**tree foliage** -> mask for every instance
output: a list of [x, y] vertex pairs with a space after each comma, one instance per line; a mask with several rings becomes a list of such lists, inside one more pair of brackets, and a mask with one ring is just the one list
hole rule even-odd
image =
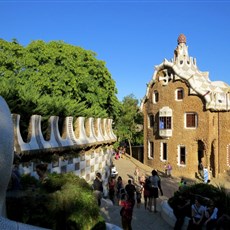
[[126, 96], [122, 101], [121, 109], [120, 110], [120, 115], [117, 122], [116, 127], [116, 133], [118, 137], [118, 141], [128, 141], [130, 146], [131, 145], [142, 144], [143, 142], [143, 133], [138, 127], [138, 126], [143, 124], [143, 118], [141, 113], [139, 110], [138, 101], [133, 94]]
[[20, 114], [26, 121], [33, 114], [39, 114], [46, 117], [53, 115], [63, 117], [68, 116], [105, 117], [109, 117], [115, 120], [118, 114], [120, 104], [116, 96], [117, 92], [115, 82], [111, 77], [111, 75], [105, 65], [105, 61], [97, 60], [94, 52], [59, 41], [53, 41], [46, 43], [40, 40], [32, 41], [26, 48], [19, 44], [15, 39], [11, 42], [0, 39], [0, 93], [6, 100], [10, 108], [12, 113]]

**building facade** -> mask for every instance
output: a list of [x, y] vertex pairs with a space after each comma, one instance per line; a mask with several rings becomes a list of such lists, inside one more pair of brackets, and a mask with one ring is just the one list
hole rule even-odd
[[173, 170], [173, 175], [178, 176], [186, 176], [193, 179], [198, 172], [198, 165], [201, 161], [210, 171], [211, 176], [216, 177], [227, 175], [230, 170], [230, 86], [225, 83], [220, 81], [212, 82], [209, 78], [209, 73], [200, 71], [197, 66], [196, 59], [189, 56], [185, 37], [182, 33], [177, 40], [178, 44], [175, 50], [173, 59], [169, 61], [165, 59], [160, 65], [156, 66], [153, 76], [147, 87], [146, 94], [141, 103], [141, 107], [144, 117], [144, 164], [162, 171], [167, 163], [171, 163]]

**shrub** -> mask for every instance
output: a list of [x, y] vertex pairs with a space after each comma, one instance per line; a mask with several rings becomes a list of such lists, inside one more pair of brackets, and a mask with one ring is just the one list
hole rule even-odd
[[9, 219], [37, 226], [58, 230], [69, 230], [73, 229], [75, 230], [82, 229], [80, 230], [97, 229], [105, 229], [105, 222], [100, 215], [98, 206], [90, 186], [84, 179], [80, 178], [72, 173], [65, 174], [51, 174], [46, 182], [35, 189], [31, 190], [25, 190], [23, 196], [18, 198], [7, 198], [7, 214]]
[[25, 190], [29, 189], [30, 188], [37, 187], [38, 183], [38, 180], [37, 179], [33, 177], [28, 174], [25, 174], [24, 176], [23, 174], [20, 180], [21, 186], [22, 184], [22, 189]]

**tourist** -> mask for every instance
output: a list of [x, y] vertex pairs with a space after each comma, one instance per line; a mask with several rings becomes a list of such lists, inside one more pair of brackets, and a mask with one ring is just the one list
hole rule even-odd
[[151, 181], [150, 188], [150, 195], [149, 210], [152, 211], [152, 203], [154, 206], [154, 210], [155, 214], [157, 212], [156, 205], [156, 200], [159, 196], [158, 193], [159, 183], [160, 179], [156, 170], [153, 170], [152, 172], [152, 176], [149, 177], [150, 183]]
[[184, 222], [185, 217], [190, 215], [191, 208], [190, 203], [190, 199], [187, 197], [180, 195], [178, 201], [178, 203], [173, 207], [173, 211], [176, 218], [177, 219], [174, 226], [174, 230], [181, 230]]
[[204, 169], [203, 164], [201, 159], [200, 162], [198, 164], [198, 171], [200, 175], [202, 180], [203, 180], [204, 176]]
[[182, 190], [186, 185], [187, 184], [183, 177], [182, 177], [180, 182], [179, 183], [179, 190]]
[[151, 183], [149, 179], [150, 178], [146, 178], [145, 183], [143, 185], [144, 203], [145, 208], [146, 210], [149, 205], [150, 199], [150, 191]]
[[161, 178], [158, 173], [156, 169], [156, 171], [157, 175], [159, 179], [158, 182], [158, 187], [160, 191], [161, 195], [162, 197], [163, 195], [163, 191], [161, 185]]
[[40, 184], [44, 184], [47, 180], [48, 179], [47, 172], [48, 164], [41, 163], [41, 164], [36, 165], [36, 171], [39, 177], [39, 181], [42, 183]]
[[206, 230], [212, 230], [216, 228], [217, 221], [218, 215], [218, 209], [219, 208], [215, 207], [213, 200], [212, 202], [211, 200], [206, 208], [205, 213], [205, 217], [206, 221], [205, 219], [204, 225], [206, 226]]
[[170, 177], [172, 176], [172, 167], [170, 163], [168, 163], [166, 167], [166, 174], [169, 178]]
[[134, 182], [139, 182], [139, 169], [140, 168], [136, 167], [134, 173]]
[[108, 183], [109, 197], [109, 198], [113, 203], [114, 204], [115, 203], [114, 199], [115, 195], [115, 188], [116, 182], [114, 178], [112, 177], [111, 177]]
[[195, 202], [191, 207], [191, 220], [189, 221], [188, 230], [195, 230], [193, 229], [201, 230], [204, 220], [205, 207], [200, 203], [200, 199], [197, 197], [196, 199], [195, 197]]
[[21, 182], [21, 175], [19, 171], [19, 163], [20, 162], [16, 161], [13, 167], [11, 175], [11, 188], [9, 189], [16, 191], [14, 190], [18, 190], [22, 189]]
[[134, 184], [132, 184], [132, 180], [130, 179], [129, 178], [128, 183], [125, 187], [125, 190], [129, 197], [133, 199], [135, 199], [135, 196], [136, 188]]
[[167, 164], [165, 162], [164, 167], [165, 176], [167, 176]]
[[100, 173], [98, 171], [96, 174], [96, 177], [93, 182], [93, 190], [94, 190], [93, 192], [96, 199], [99, 207], [101, 206], [101, 201], [103, 193], [103, 188], [102, 177]]
[[143, 187], [142, 185], [138, 185], [136, 189], [136, 196], [137, 208], [140, 208], [142, 195]]
[[143, 186], [145, 182], [146, 178], [144, 174], [142, 174], [140, 178], [140, 184]]
[[122, 208], [120, 212], [122, 225], [123, 230], [132, 230], [131, 221], [132, 223], [133, 209], [135, 204], [135, 200], [127, 195], [128, 194], [123, 194], [119, 203], [120, 206], [122, 206]]
[[121, 199], [121, 193], [122, 189], [124, 189], [123, 181], [121, 176], [118, 176], [116, 184], [116, 196], [119, 204], [119, 200]]
[[204, 183], [209, 183], [209, 172], [206, 166], [205, 166], [203, 171], [203, 175]]
[[118, 150], [115, 154], [115, 159], [118, 160], [119, 160], [120, 156], [120, 154]]
[[120, 158], [123, 158], [125, 154], [125, 148], [121, 146], [119, 149], [119, 152]]

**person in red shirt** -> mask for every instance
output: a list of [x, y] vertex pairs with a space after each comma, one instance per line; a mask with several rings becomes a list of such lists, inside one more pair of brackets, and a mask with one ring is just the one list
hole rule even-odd
[[122, 206], [122, 208], [120, 212], [121, 216], [121, 218], [122, 226], [123, 230], [132, 230], [131, 221], [132, 223], [133, 210], [135, 203], [135, 202], [134, 198], [130, 197], [126, 194], [125, 193], [119, 203], [120, 206]]

